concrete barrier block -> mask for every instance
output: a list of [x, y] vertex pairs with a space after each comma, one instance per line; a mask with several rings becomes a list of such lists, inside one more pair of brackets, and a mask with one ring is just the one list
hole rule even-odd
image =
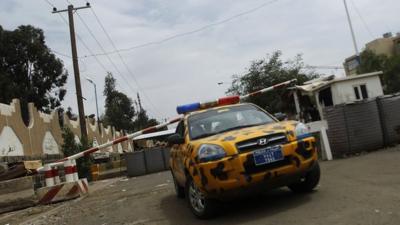
[[68, 200], [73, 199], [81, 196], [87, 194], [88, 190], [85, 190], [83, 182], [80, 179], [79, 181], [69, 182], [67, 182], [49, 187], [43, 187], [36, 190], [36, 196], [37, 194], [39, 204], [47, 204]]
[[112, 164], [112, 168], [119, 168], [124, 166], [123, 163], [123, 161], [121, 160], [116, 160], [118, 161], [113, 161]]
[[126, 169], [125, 167], [121, 167], [119, 168], [111, 169], [104, 171], [103, 171], [98, 174], [97, 180], [101, 180], [113, 178], [126, 175]]
[[165, 170], [164, 161], [162, 150], [161, 148], [155, 148], [157, 149], [146, 150], [145, 153], [145, 158], [147, 169], [147, 173], [152, 173], [161, 171]]
[[0, 213], [21, 209], [36, 205], [38, 200], [33, 189], [34, 185], [32, 177], [24, 177], [0, 182]]
[[146, 174], [146, 166], [144, 156], [144, 151], [138, 151], [134, 152], [129, 152], [124, 154], [125, 159], [126, 163], [127, 171], [127, 175], [132, 177], [133, 176], [138, 176]]

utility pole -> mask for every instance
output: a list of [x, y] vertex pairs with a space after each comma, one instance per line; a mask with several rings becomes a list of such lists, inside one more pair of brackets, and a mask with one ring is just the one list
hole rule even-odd
[[359, 58], [359, 53], [357, 45], [355, 36], [351, 20], [350, 15], [348, 9], [346, 0], [343, 0], [346, 12], [347, 18], [349, 25], [350, 30], [352, 37], [354, 47], [357, 58]]
[[74, 8], [74, 6], [72, 5], [68, 5], [68, 8], [63, 10], [58, 10], [58, 12], [56, 8], [53, 8], [53, 13], [55, 13], [68, 12], [69, 24], [70, 35], [72, 55], [75, 82], [77, 99], [79, 116], [80, 125], [81, 133], [81, 138], [83, 138], [87, 140], [87, 136], [86, 123], [83, 103], [81, 85], [80, 79], [80, 75], [77, 52], [76, 43], [74, 24], [73, 13], [78, 10], [81, 9], [90, 8], [90, 4], [88, 3], [87, 2], [86, 6]]

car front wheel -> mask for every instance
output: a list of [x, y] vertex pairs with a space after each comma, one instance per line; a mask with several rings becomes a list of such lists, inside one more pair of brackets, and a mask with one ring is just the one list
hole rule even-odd
[[313, 191], [316, 186], [318, 185], [320, 178], [320, 168], [318, 163], [316, 163], [314, 167], [299, 181], [288, 186], [293, 192], [300, 193], [305, 193]]
[[195, 184], [192, 179], [188, 179], [187, 185], [186, 188], [186, 193], [189, 206], [191, 210], [195, 216], [201, 219], [205, 219], [210, 218], [216, 215], [217, 207], [217, 203], [215, 200], [207, 198], [200, 190]]

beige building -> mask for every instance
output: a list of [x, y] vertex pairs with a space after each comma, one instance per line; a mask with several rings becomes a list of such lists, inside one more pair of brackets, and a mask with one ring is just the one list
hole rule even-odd
[[[378, 55], [385, 55], [389, 57], [399, 54], [400, 54], [400, 33], [398, 33], [394, 36], [389, 32], [390, 33], [386, 33], [380, 38], [378, 38], [372, 41], [367, 43], [365, 46], [365, 50], [369, 50], [373, 52]], [[357, 56], [353, 55], [345, 59], [344, 66], [347, 77], [348, 76], [357, 74], [357, 68], [359, 65], [359, 61]]]
[[[11, 157], [29, 159], [42, 159], [48, 156], [59, 158], [63, 156], [62, 148], [63, 142], [62, 133], [62, 129], [59, 122], [59, 116], [55, 111], [50, 114], [43, 113], [37, 110], [33, 103], [29, 103], [29, 125], [25, 125], [22, 119], [20, 103], [19, 99], [15, 99], [9, 104], [4, 104], [0, 103], [0, 161], [9, 161], [8, 158]], [[124, 135], [121, 131], [115, 130], [115, 128], [109, 126], [105, 127], [92, 119], [86, 118], [87, 131], [89, 140], [96, 146], [108, 142]], [[127, 151], [132, 151], [132, 147], [129, 141], [125, 141], [121, 143], [100, 151], [99, 154], [120, 153]], [[80, 134], [79, 121], [70, 120], [64, 113], [63, 115], [64, 127], [69, 127], [74, 134], [76, 143], [80, 143]]]

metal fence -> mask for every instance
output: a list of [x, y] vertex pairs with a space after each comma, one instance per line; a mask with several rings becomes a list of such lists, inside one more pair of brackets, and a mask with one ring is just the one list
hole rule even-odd
[[124, 157], [125, 157], [127, 169], [127, 175], [132, 177], [133, 176], [137, 176], [168, 170], [169, 166], [170, 148], [154, 148], [152, 149], [125, 153]]
[[342, 157], [349, 154], [354, 154], [366, 151], [370, 151], [399, 143], [400, 139], [400, 95], [390, 95], [355, 103], [338, 105], [324, 108], [324, 115], [328, 123], [328, 135], [331, 148], [334, 157]]
[[400, 124], [400, 95], [396, 95], [394, 96], [387, 96], [377, 99], [378, 106], [380, 110], [380, 116], [382, 128], [384, 132], [383, 131], [384, 146], [392, 145], [399, 142]]

